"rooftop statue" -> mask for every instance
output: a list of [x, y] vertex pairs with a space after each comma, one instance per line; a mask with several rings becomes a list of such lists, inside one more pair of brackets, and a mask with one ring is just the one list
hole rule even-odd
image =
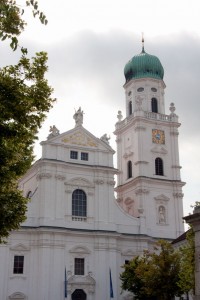
[[75, 126], [78, 127], [76, 126], [81, 126], [83, 123], [83, 110], [82, 112], [81, 107], [78, 107], [80, 108], [76, 111], [75, 109], [75, 115], [74, 113], [73, 117], [75, 121]]

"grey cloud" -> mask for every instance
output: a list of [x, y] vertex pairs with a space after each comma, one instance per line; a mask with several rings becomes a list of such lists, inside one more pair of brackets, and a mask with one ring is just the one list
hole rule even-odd
[[[124, 107], [124, 92], [122, 87], [124, 83], [123, 69], [126, 63], [133, 55], [138, 54], [141, 50], [140, 37], [129, 32], [118, 31], [114, 31], [104, 34], [99, 34], [88, 31], [83, 31], [64, 41], [49, 48], [49, 61], [51, 73], [50, 72], [51, 81], [58, 80], [64, 83], [66, 89], [74, 80], [89, 84], [91, 81], [105, 97], [102, 101], [113, 103], [115, 106]], [[180, 117], [182, 123], [185, 124], [184, 133], [191, 136], [197, 132], [199, 124], [198, 112], [200, 108], [200, 99], [199, 101], [200, 89], [199, 79], [200, 71], [199, 65], [200, 57], [200, 40], [196, 37], [185, 33], [177, 35], [160, 37], [145, 41], [145, 50], [149, 53], [158, 56], [165, 69], [166, 97], [166, 112], [167, 114], [170, 102], [174, 102], [177, 109], [177, 113]]]

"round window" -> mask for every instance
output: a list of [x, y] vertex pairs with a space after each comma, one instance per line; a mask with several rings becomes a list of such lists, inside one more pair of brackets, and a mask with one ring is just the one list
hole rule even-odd
[[145, 88], [141, 87], [136, 90], [139, 92], [143, 92], [145, 90], [143, 89]]
[[152, 86], [151, 91], [156, 92], [157, 92], [157, 89], [153, 87]]

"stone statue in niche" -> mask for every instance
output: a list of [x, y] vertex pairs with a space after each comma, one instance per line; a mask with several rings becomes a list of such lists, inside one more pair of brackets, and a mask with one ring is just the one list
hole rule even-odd
[[75, 115], [74, 113], [73, 117], [75, 121], [75, 126], [78, 127], [76, 126], [81, 126], [83, 123], [83, 110], [82, 112], [81, 107], [78, 107], [80, 108], [76, 111], [75, 109]]
[[141, 111], [142, 109], [142, 105], [143, 97], [142, 97], [139, 95], [138, 95], [135, 100], [136, 105], [136, 109], [137, 111]]
[[159, 206], [158, 213], [158, 218], [159, 224], [165, 224], [166, 222], [166, 210], [164, 206]]

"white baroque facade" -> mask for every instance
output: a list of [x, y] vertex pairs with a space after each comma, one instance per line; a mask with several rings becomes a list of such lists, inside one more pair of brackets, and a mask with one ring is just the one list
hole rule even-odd
[[[148, 55], [143, 48], [142, 52], [131, 60], [125, 68], [126, 116], [124, 120], [119, 110], [115, 131], [117, 146], [117, 170], [113, 165], [113, 150], [106, 135], [98, 139], [83, 127], [83, 113], [80, 107], [74, 115], [75, 125], [73, 129], [61, 134], [55, 126], [51, 127], [50, 133], [46, 141], [42, 142], [42, 156], [20, 181], [20, 187], [30, 200], [28, 204], [27, 219], [22, 225], [20, 230], [11, 233], [6, 244], [0, 246], [0, 259], [2, 270], [0, 277], [0, 299], [13, 300], [61, 300], [65, 299], [80, 300], [108, 300], [112, 298], [116, 300], [131, 299], [129, 293], [121, 292], [119, 275], [122, 271], [122, 265], [136, 255], [141, 254], [144, 249], [152, 249], [156, 240], [162, 238], [171, 240], [183, 233], [182, 187], [185, 183], [181, 182], [178, 143], [178, 128], [180, 124], [172, 103], [169, 114], [165, 114], [164, 95], [165, 86], [162, 76], [158, 74], [156, 57]], [[149, 70], [144, 70], [142, 64], [145, 59], [150, 62]], [[118, 174], [116, 188], [114, 174]], [[110, 286], [112, 278], [113, 296]], [[138, 56], [143, 62], [137, 62]]]

